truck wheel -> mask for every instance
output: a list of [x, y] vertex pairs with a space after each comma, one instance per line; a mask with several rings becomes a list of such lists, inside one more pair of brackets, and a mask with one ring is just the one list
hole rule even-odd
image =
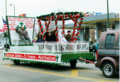
[[20, 61], [15, 60], [13, 61], [15, 65], [19, 65], [20, 63]]
[[76, 66], [77, 60], [73, 60], [69, 62], [71, 63], [70, 64], [71, 68], [75, 68]]
[[102, 72], [105, 77], [110, 78], [114, 76], [115, 76], [115, 68], [111, 62], [105, 62], [102, 67]]

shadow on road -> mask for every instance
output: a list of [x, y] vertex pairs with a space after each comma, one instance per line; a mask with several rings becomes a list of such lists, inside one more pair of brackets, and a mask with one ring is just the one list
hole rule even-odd
[[[24, 67], [37, 68], [39, 68], [49, 70], [54, 70], [61, 71], [70, 70], [74, 70], [77, 69], [75, 70], [80, 69], [89, 70], [89, 68], [81, 67], [71, 68], [69, 64], [60, 65], [60, 66], [56, 68], [52, 68], [52, 65], [44, 64], [33, 64], [27, 63], [23, 63], [19, 65], [16, 66], [18, 66], [22, 67], [20, 66]], [[90, 67], [90, 69], [91, 69], [91, 68]]]

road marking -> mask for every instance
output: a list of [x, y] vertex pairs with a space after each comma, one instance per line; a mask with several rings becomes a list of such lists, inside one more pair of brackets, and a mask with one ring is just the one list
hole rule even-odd
[[78, 76], [78, 70], [72, 70], [71, 72], [71, 76]]
[[13, 64], [8, 64], [4, 66], [6, 66], [6, 67], [11, 65]]
[[5, 64], [7, 62], [0, 62], [0, 63], [4, 63]]
[[85, 70], [79, 70], [77, 71], [81, 71], [92, 72], [101, 73], [101, 71], [97, 71]]
[[14, 67], [8, 66], [4, 66], [0, 65], [0, 67], [3, 67], [15, 69], [27, 71], [41, 73], [46, 74], [55, 75], [59, 76], [72, 78], [79, 79], [92, 81], [101, 82], [116, 82], [114, 81], [101, 79], [90, 78], [88, 77], [77, 76], [73, 76], [65, 74], [58, 73], [50, 72], [43, 71], [30, 69], [24, 68]]

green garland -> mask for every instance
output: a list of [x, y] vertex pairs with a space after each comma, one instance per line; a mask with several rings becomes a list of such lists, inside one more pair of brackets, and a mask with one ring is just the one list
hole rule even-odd
[[[55, 14], [54, 12], [53, 12], [49, 14], [37, 16], [37, 19], [43, 18], [41, 20], [45, 21], [46, 19], [46, 17], [51, 16], [53, 16], [53, 19], [57, 18], [56, 17], [56, 15], [68, 15], [70, 16], [72, 13], [72, 15], [76, 15], [76, 14], [80, 15], [79, 19], [80, 18], [84, 17], [83, 13], [75, 11], [76, 12], [66, 12], [62, 13], [64, 12], [59, 12]], [[70, 18], [68, 17], [64, 17], [64, 20], [70, 20]], [[62, 16], [61, 17], [57, 20], [62, 20]], [[53, 20], [52, 19], [52, 21], [53, 21]]]

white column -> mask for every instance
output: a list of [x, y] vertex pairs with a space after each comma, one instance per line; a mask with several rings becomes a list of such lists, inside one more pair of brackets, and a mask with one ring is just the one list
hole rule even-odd
[[84, 39], [84, 28], [81, 28], [80, 31], [80, 41], [82, 41], [83, 43]]
[[119, 29], [120, 28], [119, 21], [115, 21], [115, 29]]
[[[86, 27], [85, 30], [85, 35], [87, 35], [88, 39], [84, 39], [86, 40], [84, 41], [89, 41], [89, 36], [90, 38], [89, 31], [89, 27]], [[85, 36], [83, 37], [85, 38]]]

